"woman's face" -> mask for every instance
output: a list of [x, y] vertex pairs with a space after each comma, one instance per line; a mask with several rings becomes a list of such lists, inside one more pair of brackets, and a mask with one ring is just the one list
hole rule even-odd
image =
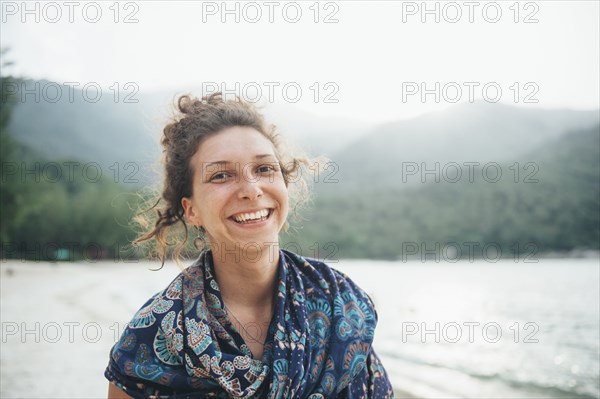
[[203, 140], [190, 162], [193, 173], [192, 182], [192, 198], [182, 198], [182, 204], [187, 219], [191, 224], [204, 227], [213, 250], [217, 250], [216, 246], [224, 250], [245, 249], [270, 246], [278, 242], [278, 234], [286, 220], [289, 208], [287, 188], [271, 141], [253, 128], [236, 126], [224, 130]]

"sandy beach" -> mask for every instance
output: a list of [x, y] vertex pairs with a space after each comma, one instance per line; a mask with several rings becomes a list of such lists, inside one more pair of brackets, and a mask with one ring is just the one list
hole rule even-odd
[[[600, 384], [598, 298], [598, 259], [547, 259], [535, 264], [469, 262], [460, 264], [406, 263], [364, 260], [342, 261], [331, 265], [347, 274], [372, 297], [379, 315], [374, 347], [387, 370], [397, 398], [537, 398], [559, 398], [598, 399]], [[164, 288], [180, 271], [174, 263], [167, 263], [161, 270], [151, 271], [157, 264], [148, 262], [51, 263], [14, 261], [0, 262], [0, 313], [2, 328], [0, 355], [0, 398], [106, 398], [107, 382], [103, 375], [110, 350], [135, 312], [150, 296]], [[473, 334], [464, 326], [475, 325]]]
[[[148, 264], [144, 263], [26, 263], [18, 261], [4, 261], [0, 266], [1, 276], [1, 291], [0, 310], [2, 325], [0, 396], [4, 398], [105, 398], [107, 390], [107, 382], [103, 375], [110, 349], [133, 314], [151, 294], [162, 288], [180, 272], [175, 264], [168, 264], [161, 270], [154, 272], [147, 271]], [[395, 389], [396, 398], [415, 398], [407, 392]]]

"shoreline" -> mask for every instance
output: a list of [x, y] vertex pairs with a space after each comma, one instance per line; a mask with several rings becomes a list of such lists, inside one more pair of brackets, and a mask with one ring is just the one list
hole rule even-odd
[[[2, 257], [0, 260], [0, 266], [9, 264], [22, 263], [28, 264], [37, 263], [47, 264], [57, 266], [62, 264], [71, 265], [91, 265], [112, 263], [117, 264], [157, 263], [161, 262], [143, 258], [135, 259], [113, 259], [107, 258], [86, 260], [86, 259], [57, 260], [47, 259], [29, 259], [21, 257], [11, 258], [6, 258]], [[520, 254], [524, 259], [529, 257], [529, 261], [524, 263], [535, 263], [539, 260], [560, 260], [583, 259], [600, 259], [600, 250], [573, 250], [566, 252], [559, 252], [553, 251], [531, 254]], [[410, 263], [414, 262], [429, 263], [441, 263], [433, 259], [423, 260], [421, 255], [416, 255], [403, 258], [392, 259], [378, 258], [355, 258], [321, 259], [324, 261], [334, 264], [338, 262], [358, 262], [362, 261], [383, 262], [389, 263], [393, 262]], [[453, 259], [447, 263], [462, 263], [466, 262], [471, 263], [475, 261], [486, 261], [484, 257], [464, 258]], [[499, 261], [510, 261], [515, 259], [510, 256], [504, 256], [494, 260], [493, 264]], [[196, 260], [194, 257], [189, 259], [182, 259], [182, 262], [192, 262]], [[172, 263], [176, 263], [168, 259], [165, 264]]]
[[417, 399], [418, 397], [406, 391], [396, 387], [393, 387], [393, 395], [391, 399]]
[[[389, 399], [402, 399], [456, 397], [489, 397], [492, 391], [502, 397], [536, 397], [559, 398], [581, 396], [597, 397], [597, 381], [588, 372], [598, 365], [588, 354], [597, 348], [597, 323], [581, 335], [573, 326], [590, 324], [597, 317], [598, 263], [595, 259], [541, 261], [537, 264], [520, 266], [500, 263], [485, 270], [465, 264], [456, 267], [423, 267], [416, 263], [394, 269], [384, 262], [345, 262], [339, 265], [376, 303], [379, 316], [375, 345], [377, 352], [387, 371], [394, 393]], [[106, 382], [102, 377], [110, 351], [133, 314], [146, 302], [149, 296], [159, 291], [181, 271], [173, 262], [154, 272], [160, 264], [147, 262], [125, 263], [22, 262], [4, 261], [0, 267], [0, 306], [6, 342], [2, 344], [2, 365], [11, 364], [0, 369], [0, 396], [81, 398], [106, 395]], [[558, 381], [576, 365], [579, 370], [576, 389], [564, 383], [553, 388], [544, 387], [543, 382], [552, 379]], [[498, 331], [502, 330], [504, 339], [493, 343], [483, 335], [483, 326], [494, 322]], [[453, 331], [441, 326], [455, 326], [464, 338], [449, 346]], [[541, 326], [539, 335], [524, 327], [515, 331], [516, 322], [522, 327], [526, 321]], [[79, 382], [75, 385], [55, 384], [66, 375], [72, 375]], [[514, 385], [515, 377], [509, 373], [521, 370], [526, 373], [520, 384]], [[538, 345], [523, 345], [526, 339], [546, 338]], [[480, 324], [465, 336], [465, 322]], [[435, 322], [439, 322], [439, 343], [432, 337]], [[564, 329], [548, 328], [563, 320], [568, 323]], [[486, 375], [496, 374], [494, 378], [477, 378], [487, 364]], [[59, 360], [85, 358], [85, 362], [68, 362]], [[580, 345], [573, 350], [572, 341]], [[411, 325], [419, 331], [408, 331]], [[560, 320], [554, 316], [561, 311]]]

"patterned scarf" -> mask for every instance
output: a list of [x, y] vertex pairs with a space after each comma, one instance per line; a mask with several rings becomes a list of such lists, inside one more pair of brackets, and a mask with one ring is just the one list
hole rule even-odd
[[128, 324], [120, 339], [113, 347], [105, 376], [134, 398], [160, 397], [179, 398], [267, 398], [272, 399], [295, 398], [390, 398], [392, 391], [386, 372], [371, 346], [378, 316], [370, 298], [344, 274], [316, 260], [304, 258], [281, 249], [278, 270], [279, 280], [275, 311], [269, 327], [262, 360], [255, 359], [236, 328], [228, 317], [215, 276], [211, 251], [204, 252], [194, 264], [176, 277], [166, 289], [150, 298]]

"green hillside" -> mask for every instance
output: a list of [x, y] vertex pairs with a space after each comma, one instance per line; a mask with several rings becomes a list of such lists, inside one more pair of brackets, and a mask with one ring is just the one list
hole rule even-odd
[[399, 121], [378, 126], [371, 132], [337, 152], [332, 157], [339, 167], [338, 177], [346, 188], [361, 189], [366, 183], [372, 188], [404, 188], [412, 185], [412, 179], [404, 183], [396, 174], [400, 162], [420, 164], [424, 161], [429, 169], [433, 168], [435, 163], [460, 162], [507, 162], [530, 152], [570, 131], [581, 129], [600, 123], [599, 111], [549, 110], [520, 108], [501, 104], [479, 103], [458, 104], [445, 110], [423, 115], [413, 119]]
[[[512, 257], [516, 252], [529, 257], [544, 251], [566, 251], [578, 248], [600, 248], [600, 127], [596, 127], [564, 135], [513, 161], [501, 164], [502, 178], [497, 182], [489, 182], [481, 177], [481, 168], [475, 169], [473, 183], [466, 176], [455, 184], [440, 178], [440, 183], [418, 184], [405, 189], [396, 188], [373, 190], [368, 186], [356, 191], [328, 190], [317, 197], [311, 210], [304, 213], [307, 219], [299, 232], [286, 237], [287, 245], [301, 247], [306, 255], [316, 255], [315, 248], [319, 248], [319, 256], [343, 258], [402, 258], [414, 251], [414, 243], [420, 248], [415, 257], [439, 245], [441, 251], [447, 243], [456, 243], [463, 256], [469, 256], [471, 250], [479, 258], [485, 245], [491, 258], [494, 248], [501, 248], [502, 255]], [[520, 172], [517, 176], [515, 162], [519, 162]], [[490, 172], [487, 180], [495, 180]], [[455, 255], [445, 254], [449, 259]]]
[[[2, 117], [0, 126], [1, 162], [0, 172], [2, 179], [0, 194], [1, 217], [0, 230], [0, 253], [2, 257], [40, 260], [44, 259], [61, 260], [113, 258], [123, 257], [124, 249], [134, 236], [128, 224], [131, 214], [130, 205], [136, 202], [138, 196], [125, 185], [115, 183], [109, 178], [84, 170], [85, 164], [76, 159], [49, 157], [16, 140], [13, 136], [22, 137], [28, 132], [7, 129], [17, 98], [2, 95]], [[18, 81], [8, 77], [2, 77], [2, 84], [7, 81]], [[38, 124], [44, 121], [37, 119]]]
[[[498, 248], [504, 256], [532, 256], [540, 252], [598, 248], [600, 240], [599, 111], [546, 110], [518, 108], [503, 104], [460, 104], [447, 110], [375, 127], [356, 126], [345, 139], [337, 139], [344, 123], [336, 126], [305, 121], [311, 117], [287, 107], [281, 114], [285, 130], [305, 131], [305, 140], [333, 134], [312, 148], [330, 149], [335, 167], [323, 172], [316, 187], [314, 205], [302, 213], [306, 220], [296, 233], [284, 234], [284, 242], [305, 255], [332, 258], [403, 258], [437, 252], [446, 257], [487, 256]], [[3, 256], [21, 256], [37, 244], [42, 255], [52, 259], [57, 249], [77, 243], [80, 258], [85, 256], [85, 248], [98, 249], [103, 257], [119, 256], [119, 249], [135, 236], [128, 226], [140, 186], [157, 183], [159, 121], [166, 119], [152, 111], [165, 106], [164, 95], [139, 94], [140, 103], [119, 103], [107, 94], [99, 102], [69, 101], [68, 95], [53, 103], [2, 95], [2, 179], [0, 236]], [[85, 166], [98, 164], [103, 174], [99, 179], [84, 178]], [[53, 175], [58, 164], [62, 177]], [[71, 171], [65, 165], [79, 162]], [[496, 168], [503, 173], [495, 178]]]

